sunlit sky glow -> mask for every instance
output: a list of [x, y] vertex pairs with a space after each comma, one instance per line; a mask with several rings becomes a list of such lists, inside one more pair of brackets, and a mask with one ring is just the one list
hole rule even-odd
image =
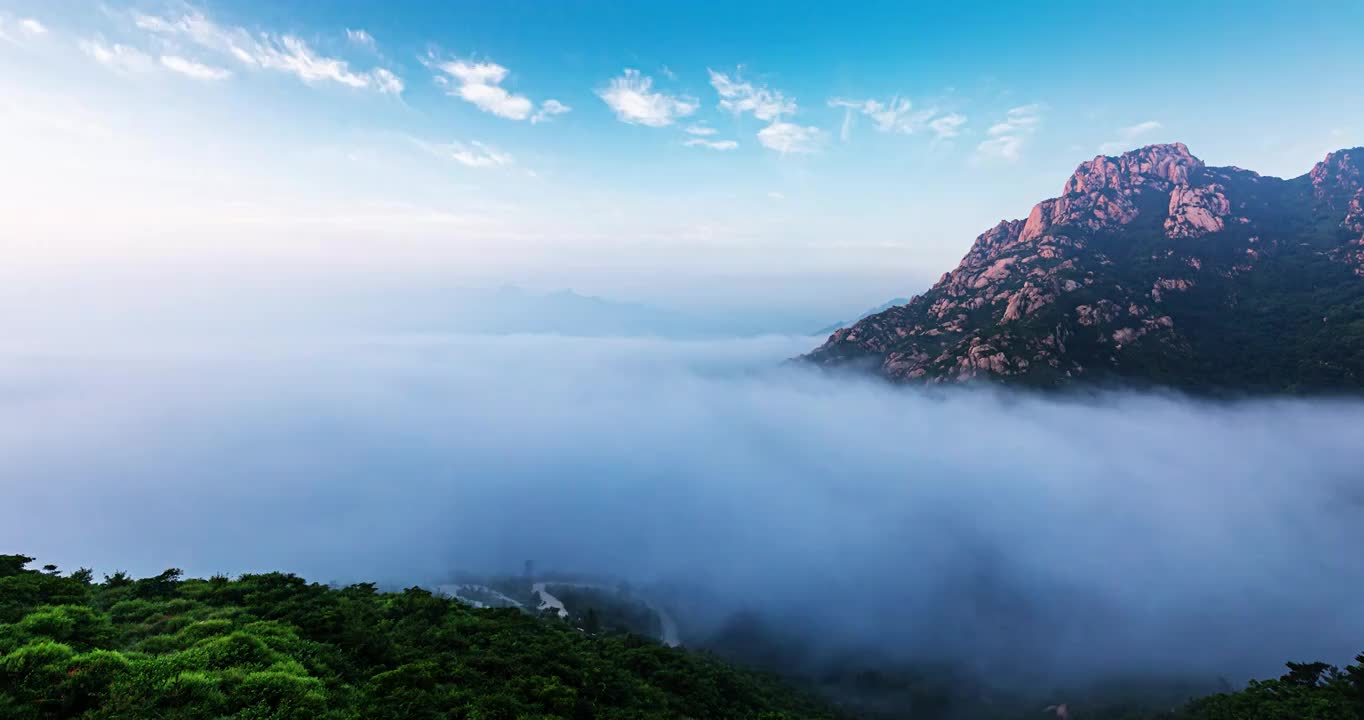
[[108, 2], [0, 0], [0, 212], [7, 277], [148, 267], [269, 268], [275, 272], [376, 273], [487, 285], [509, 282], [683, 306], [750, 304], [857, 309], [918, 291], [959, 259], [974, 236], [1000, 219], [1024, 216], [1033, 202], [1055, 194], [1077, 162], [1151, 142], [1181, 140], [1206, 161], [1296, 176], [1331, 149], [1364, 144], [1364, 56], [1357, 41], [1364, 8], [1359, 2], [930, 3], [732, 3]]

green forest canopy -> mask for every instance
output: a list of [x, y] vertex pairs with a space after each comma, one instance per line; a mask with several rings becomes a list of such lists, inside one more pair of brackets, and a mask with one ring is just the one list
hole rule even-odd
[[[367, 583], [332, 589], [283, 572], [185, 580], [176, 568], [139, 580], [118, 572], [96, 584], [88, 569], [62, 575], [52, 565], [35, 571], [25, 555], [0, 555], [0, 718], [118, 718], [278, 720], [466, 718], [472, 720], [547, 720], [551, 718], [752, 718], [766, 720], [839, 717], [828, 705], [772, 677], [730, 667], [707, 653], [671, 648], [631, 634], [590, 634], [558, 620], [534, 617], [513, 609], [476, 609], [418, 588], [388, 594]], [[1343, 672], [1319, 663], [1291, 664], [1283, 678], [1253, 683], [1243, 691], [1200, 698], [1181, 710], [1148, 716], [1217, 720], [1348, 719], [1364, 717], [1364, 657]]]

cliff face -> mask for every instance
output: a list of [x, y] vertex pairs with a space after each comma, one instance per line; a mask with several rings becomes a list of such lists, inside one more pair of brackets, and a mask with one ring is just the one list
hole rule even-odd
[[824, 366], [865, 365], [896, 381], [938, 382], [988, 378], [1038, 385], [1058, 385], [1081, 381], [1157, 384], [1220, 391], [1302, 391], [1364, 387], [1364, 188], [1360, 187], [1364, 148], [1334, 152], [1308, 174], [1288, 181], [1232, 167], [1208, 167], [1180, 144], [1150, 146], [1115, 157], [1098, 157], [1081, 165], [1065, 183], [1060, 196], [1036, 204], [1026, 220], [1004, 221], [979, 236], [958, 267], [919, 297], [838, 331], [804, 359]]

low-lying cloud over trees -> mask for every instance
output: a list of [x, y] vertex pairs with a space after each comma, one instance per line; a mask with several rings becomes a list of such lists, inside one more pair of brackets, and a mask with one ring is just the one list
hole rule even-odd
[[1355, 556], [1364, 513], [1362, 403], [1290, 399], [1208, 404], [1171, 396], [1126, 394], [1063, 398], [978, 390], [911, 391], [779, 364], [811, 344], [808, 338], [696, 341], [408, 336], [185, 346], [132, 339], [117, 346], [33, 345], [8, 348], [0, 367], [0, 551], [36, 554], [41, 561], [150, 574], [175, 564], [193, 575], [281, 568], [321, 579], [432, 583], [454, 570], [517, 572], [528, 557], [544, 568], [609, 575], [675, 589], [679, 618], [696, 637], [745, 609], [818, 646], [874, 648], [893, 657], [945, 658], [1022, 671], [1163, 669], [1270, 675], [1286, 657], [1347, 662], [1361, 647], [1364, 568]]

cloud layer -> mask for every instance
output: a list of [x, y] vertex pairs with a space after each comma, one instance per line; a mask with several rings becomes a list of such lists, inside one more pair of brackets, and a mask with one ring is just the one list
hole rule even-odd
[[922, 393], [777, 367], [778, 361], [808, 346], [808, 338], [704, 342], [516, 337], [495, 339], [421, 336], [187, 347], [140, 340], [113, 347], [9, 347], [0, 370], [0, 479], [11, 501], [0, 505], [0, 546], [63, 564], [151, 573], [173, 564], [198, 574], [283, 567], [321, 579], [432, 582], [452, 570], [513, 571], [528, 557], [544, 568], [602, 573], [678, 588], [679, 614], [693, 638], [734, 610], [753, 608], [791, 632], [888, 653], [1053, 671], [1141, 669], [1214, 671], [1237, 677], [1272, 670], [1286, 658], [1342, 659], [1359, 650], [1364, 624], [1356, 609], [1364, 574], [1352, 551], [1364, 511], [1357, 473], [1364, 456], [1356, 436], [1364, 411], [1358, 403], [1283, 401], [1211, 405], [1158, 396], [1106, 396], [1079, 402], [965, 391]]

